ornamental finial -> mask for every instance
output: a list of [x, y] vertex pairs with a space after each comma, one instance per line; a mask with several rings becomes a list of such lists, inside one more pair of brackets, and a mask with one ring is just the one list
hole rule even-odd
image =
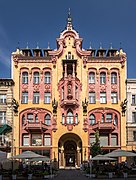
[[67, 21], [67, 28], [72, 28], [72, 20], [71, 13], [71, 9], [69, 8]]

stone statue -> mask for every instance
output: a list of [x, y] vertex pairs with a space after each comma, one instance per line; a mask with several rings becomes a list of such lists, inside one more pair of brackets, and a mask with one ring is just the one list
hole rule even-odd
[[121, 105], [120, 105], [122, 109], [122, 116], [125, 116], [125, 113], [127, 109], [127, 104], [128, 100], [126, 99], [125, 98], [123, 102], [121, 102]]
[[57, 112], [58, 103], [55, 99], [55, 97], [53, 101], [52, 100], [53, 113], [56, 114]]
[[82, 101], [83, 113], [85, 116], [87, 114], [87, 110], [88, 102], [85, 97], [85, 101]]
[[13, 108], [14, 113], [17, 114], [18, 113], [18, 109], [19, 105], [17, 101], [13, 98], [12, 102]]

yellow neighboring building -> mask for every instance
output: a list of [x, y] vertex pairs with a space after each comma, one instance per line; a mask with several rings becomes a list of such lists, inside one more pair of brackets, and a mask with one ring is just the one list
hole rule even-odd
[[91, 48], [87, 50], [82, 48], [82, 38], [80, 38], [78, 33], [73, 29], [71, 16], [69, 12], [68, 16], [66, 29], [62, 31], [59, 38], [57, 38], [57, 50], [47, 49], [41, 49], [38, 47], [34, 49], [18, 49], [12, 53], [12, 73], [15, 84], [14, 91], [14, 97], [19, 105], [17, 111], [14, 115], [14, 137], [15, 141], [14, 146], [14, 155], [26, 150], [31, 150], [40, 154], [49, 156], [53, 160], [57, 160], [59, 168], [70, 167], [68, 166], [79, 167], [83, 161], [89, 160], [90, 156], [90, 143], [94, 142], [96, 129], [99, 131], [100, 141], [101, 145], [105, 151], [105, 153], [118, 148], [125, 149], [126, 147], [126, 118], [125, 114], [126, 108], [126, 87], [125, 83], [126, 77], [126, 55], [121, 49], [118, 51], [112, 48], [106, 50], [101, 47], [96, 51]]

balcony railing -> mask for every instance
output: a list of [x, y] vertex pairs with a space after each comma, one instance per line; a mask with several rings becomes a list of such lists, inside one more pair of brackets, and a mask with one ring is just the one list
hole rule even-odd
[[99, 130], [104, 129], [109, 130], [113, 130], [117, 127], [113, 121], [106, 122], [102, 122], [98, 121], [98, 122], [92, 125], [92, 129], [94, 130], [99, 129]]
[[44, 124], [41, 120], [40, 122], [28, 121], [28, 120], [24, 123], [23, 128], [23, 129], [28, 131], [29, 130], [33, 131], [37, 130], [42, 131], [46, 131], [48, 129], [48, 125]]

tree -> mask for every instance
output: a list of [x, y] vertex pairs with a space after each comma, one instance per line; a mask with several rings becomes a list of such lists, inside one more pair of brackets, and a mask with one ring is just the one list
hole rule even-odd
[[95, 134], [95, 142], [91, 143], [90, 152], [90, 153], [92, 156], [93, 157], [99, 154], [102, 154], [102, 150], [100, 144], [99, 135], [99, 131], [97, 130]]

